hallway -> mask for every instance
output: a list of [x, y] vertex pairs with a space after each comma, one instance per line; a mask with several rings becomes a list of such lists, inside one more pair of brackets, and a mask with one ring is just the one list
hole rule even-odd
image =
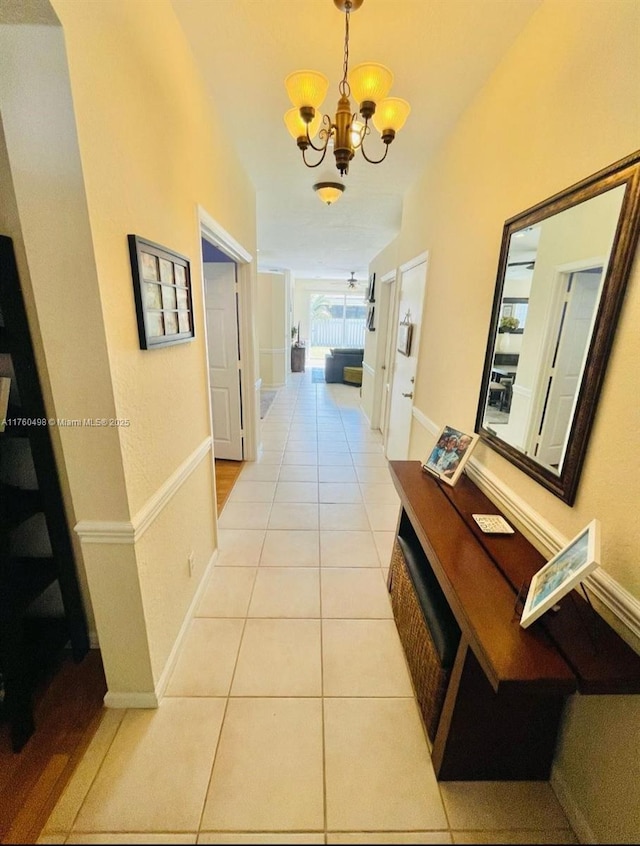
[[576, 842], [548, 783], [437, 783], [384, 584], [399, 505], [377, 434], [370, 430], [359, 408], [359, 390], [341, 385], [312, 384], [310, 371], [292, 375], [290, 385], [280, 390], [263, 422], [263, 453], [259, 462], [245, 465], [219, 520], [220, 550], [161, 704], [156, 711], [106, 711], [100, 728], [40, 838], [41, 843], [557, 843]]

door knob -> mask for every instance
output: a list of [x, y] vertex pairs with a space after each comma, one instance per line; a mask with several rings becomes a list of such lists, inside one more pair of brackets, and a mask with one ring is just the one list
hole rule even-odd
[[405, 393], [403, 391], [402, 395], [403, 397], [412, 398], [413, 396], [413, 392]]

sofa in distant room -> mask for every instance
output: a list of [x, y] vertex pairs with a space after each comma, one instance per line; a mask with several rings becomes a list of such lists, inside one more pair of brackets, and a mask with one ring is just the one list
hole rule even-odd
[[364, 349], [344, 348], [334, 348], [329, 351], [325, 358], [325, 381], [328, 383], [340, 383], [344, 381], [344, 371], [345, 367], [354, 368], [362, 368]]

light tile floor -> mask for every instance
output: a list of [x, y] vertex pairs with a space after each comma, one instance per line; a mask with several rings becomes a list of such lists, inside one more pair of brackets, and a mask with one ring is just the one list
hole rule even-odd
[[385, 582], [399, 506], [377, 433], [371, 432], [359, 408], [359, 390], [348, 386], [312, 384], [309, 373], [294, 375], [290, 385], [280, 390], [263, 422], [263, 452], [260, 461], [246, 465], [219, 520], [219, 556], [203, 592], [159, 709], [106, 712], [98, 732], [40, 837], [42, 843], [539, 843], [577, 842], [548, 783], [437, 783], [391, 610]]

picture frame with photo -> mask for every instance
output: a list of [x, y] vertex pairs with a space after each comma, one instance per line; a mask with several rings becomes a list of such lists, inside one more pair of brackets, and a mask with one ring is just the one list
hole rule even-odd
[[527, 628], [544, 613], [554, 606], [600, 564], [600, 525], [598, 520], [594, 519], [532, 577], [520, 621], [522, 628]]
[[407, 321], [403, 321], [398, 325], [397, 346], [397, 351], [406, 357], [410, 356], [411, 350], [411, 345], [413, 330], [413, 324]]
[[436, 442], [430, 454], [422, 465], [422, 469], [449, 485], [454, 486], [462, 473], [467, 462], [479, 438], [478, 434], [469, 434], [445, 424], [437, 436]]
[[374, 305], [369, 305], [366, 318], [366, 329], [369, 331], [375, 331], [374, 320], [374, 315], [375, 309]]
[[365, 296], [365, 301], [371, 303], [375, 303], [375, 288], [376, 274], [372, 273], [369, 278], [368, 287]]
[[190, 341], [195, 337], [189, 260], [180, 254], [133, 234], [129, 234], [128, 238], [140, 348], [144, 350]]

